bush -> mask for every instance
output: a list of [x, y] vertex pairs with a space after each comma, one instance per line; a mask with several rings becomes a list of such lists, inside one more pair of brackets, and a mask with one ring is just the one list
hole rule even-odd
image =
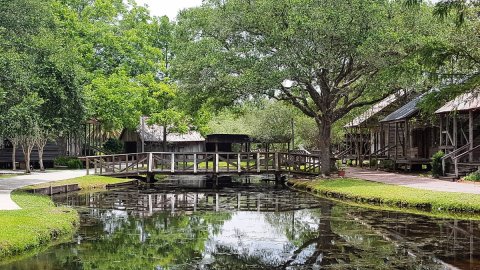
[[442, 159], [445, 155], [443, 151], [439, 151], [433, 155], [432, 158], [431, 164], [432, 170], [432, 174], [434, 177], [438, 177], [443, 175], [442, 164]]
[[83, 168], [83, 164], [82, 161], [75, 157], [61, 156], [63, 157], [59, 157], [55, 158], [54, 163], [55, 166], [68, 167], [66, 168], [73, 169], [81, 169]]
[[83, 164], [81, 160], [77, 159], [72, 159], [67, 162], [67, 167], [70, 169], [81, 169], [83, 168]]
[[480, 182], [480, 171], [478, 171], [468, 174], [465, 178], [464, 176], [464, 180], [478, 182]]
[[124, 145], [123, 144], [119, 139], [113, 138], [109, 138], [103, 145], [104, 150], [112, 154], [115, 154], [122, 153], [124, 149]]

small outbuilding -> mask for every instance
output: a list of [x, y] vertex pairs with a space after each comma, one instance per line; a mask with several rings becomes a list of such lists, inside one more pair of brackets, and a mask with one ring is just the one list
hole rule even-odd
[[[163, 150], [164, 127], [157, 125], [149, 125], [145, 123], [147, 118], [145, 116], [142, 122], [145, 124], [139, 124], [136, 130], [132, 130], [124, 129], [121, 134], [119, 139], [123, 142], [125, 153], [156, 152], [162, 152]], [[190, 131], [184, 134], [176, 133], [167, 133], [167, 147], [166, 152], [205, 152], [205, 138], [197, 131]]]
[[206, 136], [206, 151], [209, 152], [250, 152], [251, 148], [251, 144], [253, 140], [250, 136], [243, 134], [210, 134]]

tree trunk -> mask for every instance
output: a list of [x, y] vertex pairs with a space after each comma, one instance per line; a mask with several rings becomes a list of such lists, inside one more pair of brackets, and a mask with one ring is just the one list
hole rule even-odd
[[31, 153], [35, 144], [32, 140], [31, 142], [27, 140], [27, 142], [25, 142], [21, 143], [22, 151], [24, 155], [25, 165], [25, 172], [27, 173], [31, 173], [30, 164]]
[[43, 157], [44, 147], [45, 145], [41, 146], [43, 145], [37, 145], [38, 151], [39, 161], [40, 171], [45, 171], [44, 165], [43, 162]]
[[16, 152], [17, 144], [12, 141], [11, 140], [12, 146], [12, 170], [16, 171]]
[[331, 132], [332, 126], [330, 121], [322, 119], [317, 121], [317, 125], [319, 130], [319, 141], [318, 139], [319, 145], [320, 154], [321, 170], [322, 174], [329, 177], [331, 170]]
[[44, 165], [43, 162], [43, 157], [44, 149], [48, 141], [48, 139], [44, 138], [38, 138], [35, 144], [36, 144], [38, 150], [38, 154], [39, 160], [40, 171], [45, 171]]

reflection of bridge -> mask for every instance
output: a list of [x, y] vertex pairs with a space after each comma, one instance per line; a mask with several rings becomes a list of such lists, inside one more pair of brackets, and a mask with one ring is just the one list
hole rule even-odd
[[[119, 189], [114, 191], [82, 194], [78, 194], [74, 196], [63, 196], [63, 203], [68, 205], [81, 206], [96, 209], [109, 209], [123, 211], [128, 211], [137, 215], [150, 216], [154, 213], [159, 212], [167, 212], [172, 214], [177, 212], [234, 211], [277, 212], [287, 212], [306, 209], [313, 209], [321, 206], [321, 202], [314, 197], [304, 193], [277, 191], [263, 192], [265, 191], [252, 191], [222, 192], [202, 191], [198, 192], [176, 191], [133, 191]], [[62, 202], [61, 195], [55, 199]]]
[[88, 156], [83, 158], [86, 164], [87, 175], [92, 167], [95, 174], [123, 177], [142, 175], [147, 175], [147, 178], [152, 179], [155, 174], [173, 175], [178, 174], [197, 174], [220, 175], [243, 174], [255, 174], [270, 173], [279, 176], [286, 173], [302, 175], [318, 175], [320, 172], [320, 161], [319, 156], [313, 155], [288, 153], [270, 152], [251, 152], [233, 153], [229, 152], [221, 153], [217, 152], [213, 153], [208, 153], [204, 152], [194, 153], [152, 152], [146, 153], [122, 154], [112, 155]]

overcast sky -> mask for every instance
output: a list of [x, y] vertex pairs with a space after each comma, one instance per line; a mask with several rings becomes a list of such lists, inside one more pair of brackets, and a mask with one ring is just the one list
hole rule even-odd
[[160, 16], [167, 15], [170, 19], [174, 19], [179, 11], [186, 8], [197, 6], [201, 5], [202, 0], [135, 0], [140, 5], [148, 5], [150, 10], [152, 14], [156, 16]]

